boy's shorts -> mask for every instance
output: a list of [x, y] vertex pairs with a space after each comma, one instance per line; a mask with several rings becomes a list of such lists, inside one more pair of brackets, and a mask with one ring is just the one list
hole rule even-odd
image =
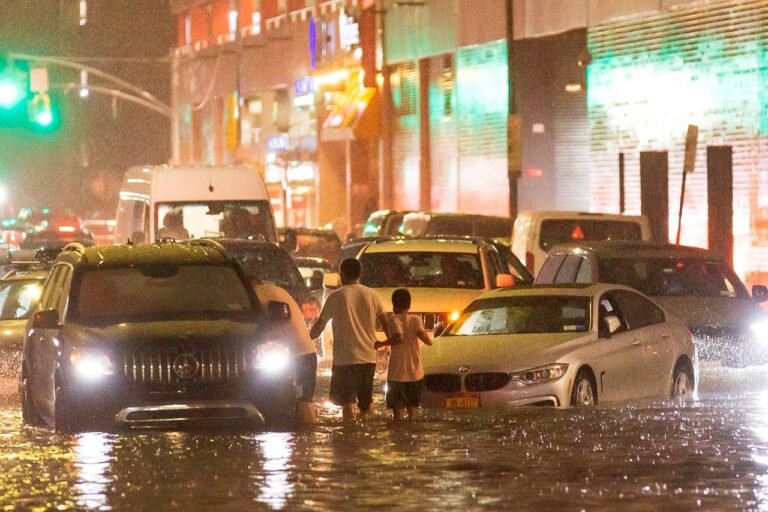
[[407, 382], [391, 381], [387, 381], [386, 406], [391, 409], [410, 407], [420, 407], [423, 384], [423, 378], [422, 380]]
[[372, 401], [374, 376], [376, 367], [375, 363], [363, 363], [357, 364], [333, 366], [330, 384], [330, 390], [329, 395], [330, 401], [336, 405], [342, 405], [356, 402], [362, 411], [366, 411], [370, 408]]
[[302, 402], [313, 402], [315, 389], [317, 369], [317, 357], [315, 353], [302, 355], [295, 357], [295, 371], [296, 385], [298, 393], [298, 400]]

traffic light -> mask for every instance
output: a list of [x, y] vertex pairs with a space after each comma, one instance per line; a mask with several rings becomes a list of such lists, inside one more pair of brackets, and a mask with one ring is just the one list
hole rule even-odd
[[25, 102], [28, 96], [28, 75], [25, 70], [21, 69], [12, 62], [0, 63], [0, 123], [13, 126], [23, 123], [24, 114], [26, 109]]
[[4, 73], [0, 78], [0, 107], [7, 110], [16, 107], [24, 98], [26, 94], [26, 89], [23, 81], [13, 73]]
[[38, 127], [44, 129], [51, 127], [54, 121], [54, 115], [51, 106], [51, 100], [47, 93], [38, 93], [29, 104], [28, 107], [29, 121], [32, 123], [33, 127]]

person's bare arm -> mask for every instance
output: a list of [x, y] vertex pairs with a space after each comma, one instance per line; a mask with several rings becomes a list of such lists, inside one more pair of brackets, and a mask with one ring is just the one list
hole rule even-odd
[[312, 327], [309, 334], [311, 339], [315, 339], [319, 337], [323, 332], [328, 321], [321, 318], [319, 318]]
[[417, 337], [425, 344], [431, 346], [433, 343], [432, 339], [429, 336], [426, 331], [420, 329], [417, 333]]
[[389, 345], [390, 346], [400, 344], [402, 341], [402, 333], [395, 333], [393, 336], [383, 341], [378, 341], [374, 343], [374, 348], [378, 348]]
[[390, 336], [388, 325], [388, 317], [386, 313], [381, 313], [377, 315], [377, 319], [383, 330], [386, 337], [389, 338]]

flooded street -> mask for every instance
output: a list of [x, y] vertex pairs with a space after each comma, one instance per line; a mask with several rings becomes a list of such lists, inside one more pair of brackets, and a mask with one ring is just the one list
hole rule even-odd
[[[22, 427], [19, 409], [12, 396], [6, 396], [0, 415], [0, 509], [6, 510], [350, 510], [362, 507], [415, 510], [693, 510], [768, 510], [768, 367], [732, 369], [704, 365], [698, 402], [680, 405], [672, 402], [647, 402], [574, 410], [533, 408], [454, 413], [429, 411], [419, 422], [392, 425], [378, 395], [376, 416], [364, 424], [343, 425], [338, 409], [321, 407], [321, 425], [300, 432], [133, 432], [118, 434], [55, 435], [44, 429]], [[318, 398], [327, 397], [327, 377], [322, 377]]]

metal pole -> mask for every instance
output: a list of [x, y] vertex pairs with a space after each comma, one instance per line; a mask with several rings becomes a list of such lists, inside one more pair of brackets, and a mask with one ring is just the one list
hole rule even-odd
[[15, 53], [9, 53], [9, 58], [14, 59], [32, 61], [38, 63], [56, 65], [87, 72], [91, 74], [112, 82], [124, 88], [129, 90], [148, 101], [164, 109], [170, 109], [170, 107], [158, 99], [149, 92], [138, 87], [115, 76], [92, 67], [76, 62], [62, 58], [30, 55]]
[[681, 225], [683, 213], [684, 198], [685, 192], [687, 171], [684, 168], [682, 176], [682, 182], [680, 199], [678, 219], [677, 233], [676, 238], [676, 245], [680, 245], [681, 235]]
[[625, 213], [625, 156], [623, 152], [619, 152], [619, 208], [621, 214]]
[[514, 45], [514, 0], [506, 0], [506, 26], [508, 79], [508, 125], [507, 148], [507, 169], [509, 188], [509, 214], [512, 219], [516, 218], [518, 210], [518, 181], [521, 170], [518, 163], [520, 148], [516, 146], [520, 143], [513, 136], [512, 128], [513, 120], [517, 113], [515, 72], [516, 72]]

